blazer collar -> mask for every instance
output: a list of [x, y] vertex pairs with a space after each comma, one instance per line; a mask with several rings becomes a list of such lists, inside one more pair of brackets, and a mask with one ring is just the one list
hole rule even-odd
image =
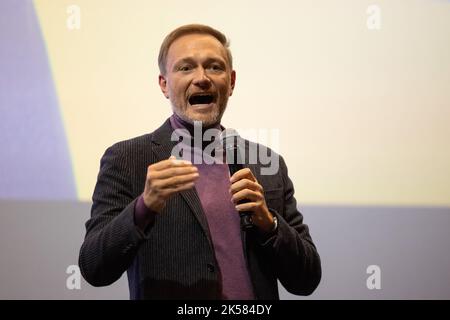
[[[154, 131], [152, 138], [153, 145], [152, 148], [157, 161], [158, 162], [169, 158], [173, 149], [177, 143], [177, 141], [171, 141], [171, 137], [173, 129], [168, 118], [161, 126], [161, 127]], [[181, 196], [186, 202], [200, 224], [211, 246], [212, 246], [212, 243], [209, 231], [208, 223], [204, 212], [198, 195], [195, 188], [179, 192]]]
[[170, 123], [169, 117], [160, 127], [153, 132], [152, 138], [152, 142], [153, 142], [158, 145], [168, 144], [172, 146], [173, 145], [175, 145], [175, 142], [171, 141], [171, 136], [173, 131], [174, 131]]

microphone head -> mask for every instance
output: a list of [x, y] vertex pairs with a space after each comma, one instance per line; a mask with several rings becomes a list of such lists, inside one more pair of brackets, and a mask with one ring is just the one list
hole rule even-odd
[[242, 168], [245, 160], [245, 148], [244, 144], [245, 140], [241, 138], [236, 130], [231, 128], [227, 128], [220, 133], [219, 139], [226, 156], [226, 161], [230, 168], [231, 175]]

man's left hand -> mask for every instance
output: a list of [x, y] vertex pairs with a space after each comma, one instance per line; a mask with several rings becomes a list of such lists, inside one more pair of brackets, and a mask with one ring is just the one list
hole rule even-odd
[[[258, 182], [249, 168], [245, 168], [238, 171], [230, 178], [231, 186], [230, 191], [232, 195], [232, 201], [236, 206], [236, 211], [247, 211], [252, 213], [252, 220], [254, 225], [261, 231], [266, 233], [271, 231], [274, 225], [273, 216], [268, 209], [265, 201], [263, 188]], [[238, 204], [239, 200], [249, 200], [246, 203]]]

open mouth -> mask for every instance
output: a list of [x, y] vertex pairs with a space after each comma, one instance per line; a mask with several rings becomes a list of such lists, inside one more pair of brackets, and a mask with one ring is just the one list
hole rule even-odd
[[215, 95], [206, 93], [203, 93], [199, 94], [194, 94], [188, 98], [190, 99], [188, 100], [190, 105], [198, 105], [209, 104], [215, 102]]

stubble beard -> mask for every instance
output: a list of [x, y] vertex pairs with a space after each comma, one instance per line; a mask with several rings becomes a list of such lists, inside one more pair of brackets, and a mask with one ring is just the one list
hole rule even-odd
[[[172, 102], [171, 104], [173, 112], [177, 114], [180, 118], [189, 123], [194, 125], [194, 121], [201, 121], [204, 128], [211, 127], [220, 124], [223, 115], [226, 109], [227, 101], [225, 101], [223, 107], [215, 108], [211, 113], [199, 116], [193, 117], [189, 116], [189, 114], [186, 109], [182, 109], [176, 106]], [[192, 106], [188, 106], [185, 108], [193, 108]]]

